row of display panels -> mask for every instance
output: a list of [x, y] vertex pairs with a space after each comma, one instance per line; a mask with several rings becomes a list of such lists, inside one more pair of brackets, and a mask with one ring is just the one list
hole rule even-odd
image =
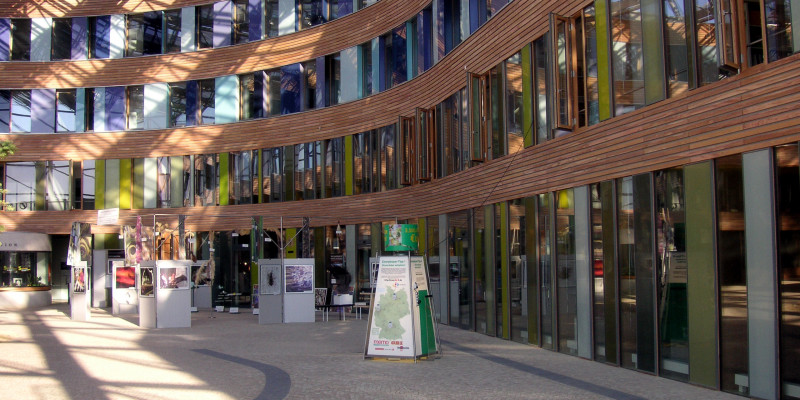
[[[153, 297], [156, 283], [159, 289], [172, 290], [187, 290], [193, 286], [206, 286], [211, 283], [208, 277], [207, 264], [197, 264], [189, 266], [181, 265], [174, 265], [162, 267], [146, 266], [125, 266], [124, 262], [118, 261], [119, 265], [114, 265], [114, 289], [123, 289], [138, 288], [139, 297]], [[73, 267], [72, 293], [85, 293], [87, 286], [87, 267]], [[192, 278], [190, 282], [189, 275]]]

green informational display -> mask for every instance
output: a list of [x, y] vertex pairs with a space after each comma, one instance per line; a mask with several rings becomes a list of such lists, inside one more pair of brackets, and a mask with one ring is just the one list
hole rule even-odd
[[418, 231], [418, 226], [415, 224], [390, 224], [384, 226], [384, 251], [413, 251], [417, 250], [419, 246], [418, 243], [419, 238]]

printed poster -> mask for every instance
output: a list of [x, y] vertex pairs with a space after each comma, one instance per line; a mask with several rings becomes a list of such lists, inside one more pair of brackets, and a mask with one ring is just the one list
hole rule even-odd
[[412, 300], [410, 280], [410, 265], [408, 257], [381, 257], [378, 271], [372, 316], [366, 352], [367, 356], [414, 357], [414, 332], [412, 318]]

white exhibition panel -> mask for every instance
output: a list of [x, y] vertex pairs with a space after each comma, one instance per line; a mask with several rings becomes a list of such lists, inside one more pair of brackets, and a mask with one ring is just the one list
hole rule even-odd
[[145, 328], [156, 328], [156, 303], [154, 295], [154, 286], [156, 270], [154, 261], [142, 261], [137, 270], [137, 282], [136, 286], [139, 296], [139, 326]]
[[314, 268], [315, 260], [312, 258], [305, 258], [301, 259], [284, 259], [284, 282], [285, 282], [283, 319], [283, 323], [309, 322], [314, 322], [316, 317], [315, 308], [315, 302], [313, 286], [314, 280]]
[[280, 259], [258, 259], [259, 273], [259, 324], [283, 323], [283, 277], [281, 263]]
[[70, 319], [77, 321], [88, 321], [91, 316], [89, 300], [90, 302], [90, 280], [88, 274], [87, 261], [79, 261], [77, 266], [73, 266], [71, 269], [70, 289], [69, 290], [71, 298], [70, 303]]
[[155, 276], [156, 323], [157, 328], [191, 327], [191, 295], [189, 278], [191, 271], [191, 261], [165, 260], [156, 261], [157, 278]]
[[96, 267], [92, 269], [92, 307], [98, 307], [102, 308], [107, 307], [106, 289], [111, 283], [106, 270], [108, 250], [93, 250], [93, 262]]
[[[137, 293], [137, 288], [135, 284], [135, 277], [136, 271], [135, 267], [125, 267], [124, 260], [115, 260], [112, 277], [112, 315], [123, 314], [133, 314], [138, 312], [139, 297]], [[121, 280], [124, 271], [128, 271], [129, 268], [133, 269], [133, 276], [131, 277], [133, 286], [127, 287], [128, 285]]]

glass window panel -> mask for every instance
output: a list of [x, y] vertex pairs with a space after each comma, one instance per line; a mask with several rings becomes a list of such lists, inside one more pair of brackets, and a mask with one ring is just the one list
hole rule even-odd
[[170, 157], [157, 157], [157, 208], [166, 208], [170, 207], [171, 201], [171, 162]]
[[215, 80], [213, 79], [204, 80], [198, 81], [200, 96], [200, 102], [201, 124], [213, 124], [215, 121]]
[[71, 59], [72, 43], [72, 22], [71, 18], [53, 18], [52, 23], [51, 54], [51, 60], [66, 60]]
[[652, 216], [650, 201], [650, 178], [648, 173], [631, 177], [617, 179], [617, 221], [619, 279], [620, 345], [621, 367], [655, 372], [655, 355], [653, 303], [652, 226], [651, 220]]
[[556, 191], [556, 260], [557, 264], [556, 271], [556, 284], [558, 327], [558, 350], [563, 353], [577, 355], [577, 290], [576, 267], [575, 224], [574, 193], [572, 189]]
[[516, 199], [509, 202], [509, 234], [508, 238], [509, 254], [509, 273], [510, 327], [510, 339], [522, 343], [528, 343], [528, 318], [530, 314], [527, 298], [528, 294], [526, 265], [527, 265], [526, 239], [525, 235], [526, 231], [525, 204], [523, 199]]
[[33, 211], [36, 192], [36, 168], [34, 162], [7, 162], [5, 165], [5, 183], [2, 188], [6, 190], [5, 198], [9, 211]]
[[472, 259], [469, 252], [472, 247], [472, 236], [470, 232], [470, 211], [461, 211], [448, 214], [449, 229], [448, 236], [449, 269], [450, 287], [455, 293], [451, 292], [451, 296], [457, 296], [457, 304], [450, 304], [450, 323], [464, 329], [473, 329], [472, 318], [473, 303], [472, 290]]
[[539, 294], [541, 298], [540, 302], [541, 336], [541, 347], [553, 350], [555, 346], [554, 336], [555, 332], [555, 322], [554, 315], [555, 311], [553, 279], [554, 275], [552, 253], [552, 240], [553, 230], [551, 208], [551, 194], [545, 193], [537, 196], [537, 222], [536, 227], [538, 247], [538, 268], [540, 276], [540, 286]]
[[340, 56], [338, 52], [336, 54], [325, 56], [326, 70], [326, 80], [328, 96], [327, 97], [327, 106], [337, 105], [341, 100], [341, 81]]
[[580, 89], [578, 94], [579, 114], [580, 119], [579, 122], [580, 126], [599, 124], [599, 91], [598, 80], [596, 23], [594, 6], [589, 6], [584, 9], [582, 18], [583, 24], [577, 24], [583, 31], [582, 40], [578, 40], [577, 45], [583, 49], [579, 54], [580, 58], [578, 65], [576, 66]]
[[508, 154], [506, 143], [505, 130], [505, 114], [503, 110], [503, 102], [504, 98], [503, 83], [502, 64], [490, 70], [488, 81], [490, 88], [489, 93], [489, 107], [491, 126], [491, 150], [492, 158], [495, 159]]
[[82, 198], [82, 209], [87, 210], [95, 210], [95, 197], [96, 173], [95, 160], [84, 160], [82, 163], [82, 178], [81, 182], [82, 186], [81, 194]]
[[31, 20], [26, 18], [24, 19], [11, 19], [11, 47], [10, 60], [15, 61], [27, 61], [30, 59], [31, 33]]
[[781, 386], [785, 389], [797, 390], [800, 386], [800, 321], [797, 317], [797, 312], [800, 308], [800, 250], [800, 240], [800, 202], [796, 200], [800, 197], [800, 152], [796, 143], [791, 145], [776, 147], [775, 152], [777, 215], [778, 219], [777, 237], [778, 245], [778, 268], [780, 315], [780, 346], [779, 353]]
[[165, 22], [165, 28], [164, 53], [175, 53], [181, 51], [181, 39], [182, 31], [181, 33], [182, 19], [182, 10], [179, 9], [175, 10], [167, 10], [163, 11]]
[[534, 41], [533, 45], [534, 49], [533, 54], [534, 58], [533, 62], [534, 70], [534, 91], [535, 115], [536, 143], [542, 143], [548, 140], [551, 136], [548, 121], [548, 102], [549, 62], [548, 40], [545, 36]]
[[610, 0], [611, 40], [611, 50], [613, 85], [615, 109], [615, 115], [621, 115], [639, 108], [645, 105], [644, 82], [644, 64], [642, 47], [643, 43], [641, 16], [641, 5], [638, 0], [630, 1]]
[[689, 78], [690, 47], [688, 45], [687, 33], [685, 28], [688, 22], [688, 18], [685, 11], [685, 3], [682, 1], [664, 0], [663, 5], [664, 35], [664, 39], [667, 76], [667, 93], [670, 98], [684, 93], [688, 91], [690, 87]]
[[[768, 57], [770, 62], [786, 57], [794, 53], [792, 37], [792, 0], [764, 0], [764, 6], [766, 19], [767, 35]], [[800, 5], [795, 1], [795, 6]]]
[[276, 116], [281, 114], [281, 73], [279, 69], [266, 71], [268, 104], [268, 116]]
[[168, 127], [182, 127], [186, 126], [187, 98], [186, 89], [187, 87], [186, 82], [179, 82], [175, 83], [169, 83], [169, 116]]
[[213, 21], [214, 19], [213, 4], [208, 4], [210, 5], [196, 6], [196, 13], [197, 35], [197, 47], [200, 49], [213, 47]]
[[717, 253], [719, 292], [719, 318], [720, 386], [721, 390], [745, 395], [749, 395], [749, 386], [738, 385], [736, 375], [749, 375], [747, 289], [747, 281], [744, 209], [743, 163], [741, 154], [717, 159], [715, 163], [717, 231]]
[[8, 133], [10, 130], [11, 108], [11, 90], [0, 90], [0, 133]]
[[688, 266], [686, 254], [686, 231], [683, 172], [681, 167], [655, 172], [656, 240], [656, 263], [658, 310], [658, 315], [660, 330], [659, 350], [661, 375], [675, 379], [687, 381], [689, 368], [688, 327], [688, 307], [687, 286]]
[[265, 11], [266, 19], [265, 36], [270, 38], [277, 37], [279, 33], [279, 0], [265, 0]]
[[234, 0], [233, 5], [233, 44], [247, 43], [249, 40], [249, 33], [248, 4], [249, 0]]
[[57, 89], [56, 92], [57, 107], [56, 122], [56, 132], [74, 132], [76, 129], [76, 89]]
[[62, 211], [70, 209], [69, 198], [70, 200], [70, 165], [69, 161], [45, 161], [46, 197], [46, 210], [53, 210]]
[[303, 64], [305, 76], [305, 103], [304, 110], [310, 110], [316, 108], [317, 75], [316, 61], [310, 61]]
[[488, 278], [491, 276], [488, 270], [491, 266], [491, 261], [493, 258], [490, 253], [491, 245], [487, 248], [487, 235], [491, 235], [493, 230], [492, 227], [487, 227], [485, 212], [484, 207], [479, 207], [471, 209], [473, 224], [474, 239], [473, 246], [473, 254], [475, 273], [474, 289], [475, 309], [475, 331], [481, 333], [494, 335], [494, 332], [489, 330], [489, 308], [495, 300], [491, 299], [487, 296], [493, 292], [493, 282]]
[[514, 153], [523, 147], [523, 134], [524, 130], [522, 96], [522, 69], [520, 53], [516, 53], [506, 61], [505, 68], [506, 102], [506, 110], [508, 153]]
[[218, 187], [218, 177], [217, 156], [213, 154], [205, 155], [201, 154], [195, 156], [194, 170], [194, 180], [195, 195], [194, 206], [213, 206], [217, 205]]
[[746, 49], [747, 65], [752, 66], [763, 63], [766, 59], [764, 54], [765, 48], [764, 42], [765, 30], [762, 19], [761, 4], [760, 0], [743, 0], [743, 16], [745, 20], [745, 35]]
[[695, 7], [695, 30], [699, 63], [699, 81], [700, 85], [715, 82], [721, 78], [719, 68], [719, 63], [717, 43], [717, 35], [716, 2], [713, 0], [697, 0]]
[[30, 90], [11, 90], [11, 132], [31, 132], [31, 94]]
[[127, 97], [128, 103], [127, 108], [128, 112], [127, 119], [127, 130], [144, 129], [144, 86], [131, 86], [126, 88], [127, 90]]

